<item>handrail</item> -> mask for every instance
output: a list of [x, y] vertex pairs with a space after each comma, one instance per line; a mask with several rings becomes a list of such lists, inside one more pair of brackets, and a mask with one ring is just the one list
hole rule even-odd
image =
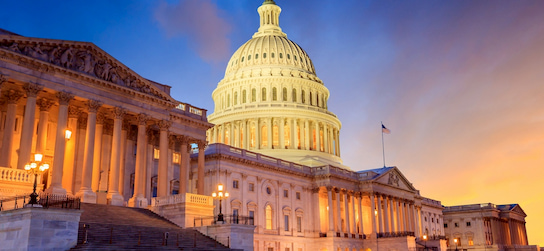
[[[81, 202], [80, 198], [66, 195], [62, 195], [45, 193], [39, 193], [38, 205], [44, 208], [55, 208], [76, 209], [80, 210]], [[6, 198], [0, 200], [0, 211], [15, 210], [24, 207], [30, 199], [30, 194], [26, 195], [23, 195]]]

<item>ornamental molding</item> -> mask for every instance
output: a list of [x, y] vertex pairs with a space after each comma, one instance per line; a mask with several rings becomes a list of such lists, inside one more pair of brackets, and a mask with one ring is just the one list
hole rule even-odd
[[7, 36], [0, 36], [0, 58], [12, 61], [19, 65], [30, 69], [52, 74], [57, 73], [63, 74], [114, 90], [137, 96], [141, 98], [158, 101], [163, 105], [173, 108], [178, 102], [161, 90], [150, 81], [140, 76], [95, 45], [88, 42], [71, 42], [57, 40]]

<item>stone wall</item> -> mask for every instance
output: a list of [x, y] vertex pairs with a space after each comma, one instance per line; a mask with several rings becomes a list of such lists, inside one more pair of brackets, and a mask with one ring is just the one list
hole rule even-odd
[[80, 210], [53, 209], [33, 208], [22, 208], [22, 209], [0, 212], [0, 250], [66, 250], [74, 247], [77, 243], [78, 226], [81, 214]]

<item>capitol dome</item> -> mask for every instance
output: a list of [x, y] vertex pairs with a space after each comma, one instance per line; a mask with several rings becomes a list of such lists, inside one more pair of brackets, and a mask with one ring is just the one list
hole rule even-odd
[[223, 78], [218, 84], [212, 95], [215, 104], [213, 113], [209, 115], [208, 121], [216, 125], [208, 131], [208, 143], [222, 143], [309, 166], [332, 165], [344, 167], [340, 158], [339, 135], [341, 124], [337, 117], [326, 108], [330, 93], [316, 74], [314, 66], [308, 54], [297, 44], [289, 39], [279, 26], [279, 16], [282, 9], [271, 0], [267, 0], [257, 9], [260, 16], [260, 27], [251, 39], [238, 48], [229, 61]]

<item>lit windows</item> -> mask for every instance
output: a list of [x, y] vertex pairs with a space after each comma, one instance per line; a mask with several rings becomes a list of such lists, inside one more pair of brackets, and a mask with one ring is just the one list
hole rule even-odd
[[172, 159], [173, 163], [178, 164], [180, 164], [181, 159], [180, 157], [180, 153], [176, 153], [174, 152], [172, 156]]
[[158, 160], [160, 155], [160, 153], [159, 149], [155, 148], [154, 149], [154, 155], [153, 155], [155, 160]]
[[[267, 230], [271, 230], [272, 228], [272, 210], [270, 205], [267, 205], [265, 209], [265, 222], [266, 222], [265, 226]], [[267, 188], [267, 192], [268, 190], [270, 188]]]

